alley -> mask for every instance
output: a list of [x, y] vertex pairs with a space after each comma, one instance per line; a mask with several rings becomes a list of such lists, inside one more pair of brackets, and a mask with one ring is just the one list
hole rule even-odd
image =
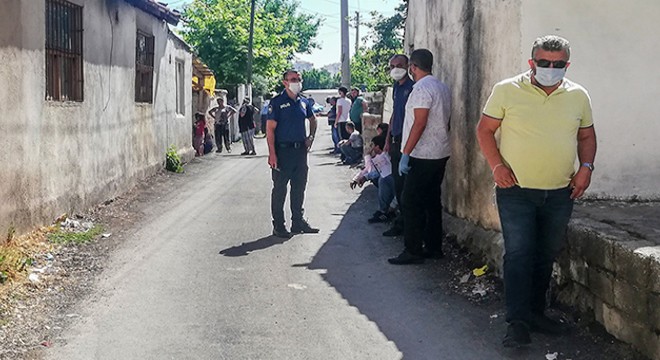
[[241, 157], [238, 143], [231, 155], [212, 153], [188, 165], [180, 187], [153, 199], [139, 228], [114, 252], [92, 296], [80, 304], [75, 312], [81, 315], [43, 354], [50, 359], [427, 359], [546, 359], [545, 354], [559, 352], [557, 359], [622, 359], [608, 347], [596, 347], [586, 338], [574, 335], [556, 339], [534, 334], [532, 347], [521, 350], [504, 350], [499, 343], [505, 327], [500, 306], [479, 307], [442, 286], [452, 275], [443, 270], [448, 260], [432, 261], [420, 266], [398, 267], [386, 263], [386, 258], [400, 252], [401, 240], [380, 237], [385, 225], [368, 225], [365, 220], [375, 209], [375, 190], [371, 187], [358, 192], [347, 187], [354, 170], [336, 165], [337, 159], [328, 155], [329, 133], [322, 125], [310, 159], [310, 174], [306, 203], [306, 218], [322, 231], [316, 235], [297, 235], [288, 241], [270, 236], [270, 172], [267, 166], [265, 139], [256, 139], [257, 157]]

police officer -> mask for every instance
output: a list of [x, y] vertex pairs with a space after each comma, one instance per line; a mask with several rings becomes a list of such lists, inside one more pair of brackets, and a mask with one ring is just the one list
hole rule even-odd
[[[302, 89], [302, 78], [296, 70], [287, 70], [283, 75], [284, 91], [272, 99], [269, 106], [266, 132], [269, 151], [268, 163], [272, 170], [273, 189], [271, 196], [271, 211], [273, 219], [273, 236], [288, 238], [294, 233], [318, 233], [319, 229], [312, 228], [303, 218], [303, 205], [308, 173], [307, 153], [311, 147], [317, 127], [317, 122], [314, 114], [306, 99], [299, 95]], [[291, 182], [290, 199], [290, 204], [292, 215], [291, 233], [285, 228], [284, 209], [288, 182]], [[306, 136], [305, 118], [309, 120], [310, 135]]]

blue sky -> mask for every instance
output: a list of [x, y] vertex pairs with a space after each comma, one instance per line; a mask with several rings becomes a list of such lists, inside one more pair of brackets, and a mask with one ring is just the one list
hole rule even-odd
[[[340, 0], [297, 0], [300, 4], [299, 11], [303, 13], [318, 15], [325, 19], [320, 27], [317, 39], [321, 46], [321, 49], [315, 49], [312, 54], [306, 54], [298, 55], [299, 59], [313, 63], [316, 69], [328, 64], [340, 62]], [[349, 0], [349, 16], [354, 17], [356, 11], [360, 11], [361, 22], [367, 22], [371, 20], [370, 11], [377, 11], [386, 16], [390, 16], [395, 13], [395, 9], [401, 1], [397, 0]], [[179, 9], [184, 5], [191, 2], [191, 0], [171, 0], [168, 5], [173, 8]], [[354, 54], [355, 38], [355, 28], [350, 28], [350, 34], [351, 54]], [[360, 38], [364, 37], [369, 29], [364, 25], [360, 27]], [[166, 0], [159, 0], [162, 2], [169, 2]]]

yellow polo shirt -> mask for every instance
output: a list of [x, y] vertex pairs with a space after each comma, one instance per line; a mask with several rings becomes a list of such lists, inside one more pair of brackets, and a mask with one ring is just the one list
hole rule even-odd
[[577, 148], [577, 133], [579, 128], [586, 128], [593, 125], [591, 102], [587, 91], [581, 86], [565, 78], [559, 88], [549, 95], [531, 83], [529, 72], [496, 84], [482, 112], [489, 117], [501, 120], [499, 150], [504, 161], [513, 171], [520, 187], [546, 190], [564, 188], [568, 185], [576, 170]]

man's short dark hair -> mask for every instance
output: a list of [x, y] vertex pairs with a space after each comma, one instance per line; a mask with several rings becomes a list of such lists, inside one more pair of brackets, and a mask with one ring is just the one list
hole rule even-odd
[[373, 139], [372, 137], [372, 142], [374, 146], [378, 146], [381, 150], [384, 148], [386, 141], [386, 135], [384, 132], [383, 134], [376, 136]]
[[547, 35], [536, 39], [533, 44], [531, 54], [531, 58], [534, 59], [536, 51], [539, 49], [552, 52], [565, 51], [569, 59], [570, 57], [570, 46], [569, 42], [565, 38], [555, 35]]
[[297, 70], [293, 69], [287, 69], [283, 74], [283, 80], [288, 80], [287, 77], [290, 73], [300, 74], [299, 73]]
[[383, 134], [386, 134], [389, 128], [389, 124], [385, 123], [380, 123], [376, 128], [381, 130]]
[[410, 62], [421, 70], [425, 72], [431, 73], [433, 65], [433, 54], [427, 49], [417, 49], [412, 52], [410, 58]]
[[338, 88], [338, 91], [343, 94], [346, 95], [348, 93], [348, 89], [346, 87], [342, 86]]
[[409, 62], [409, 59], [407, 55], [403, 54], [394, 54], [390, 59], [390, 61], [393, 60], [400, 58], [404, 60], [406, 64]]
[[355, 129], [355, 124], [353, 122], [349, 121], [347, 123], [346, 121], [345, 127], [349, 128], [347, 127], [349, 127], [353, 129]]

